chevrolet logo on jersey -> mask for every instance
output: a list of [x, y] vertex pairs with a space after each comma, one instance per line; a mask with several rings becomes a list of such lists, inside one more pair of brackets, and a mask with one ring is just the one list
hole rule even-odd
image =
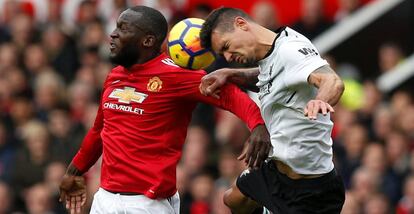
[[126, 104], [130, 104], [132, 102], [141, 103], [145, 100], [148, 95], [146, 94], [140, 93], [135, 91], [135, 88], [129, 87], [124, 87], [124, 89], [114, 89], [109, 96], [109, 98], [119, 99], [118, 100], [118, 102]]

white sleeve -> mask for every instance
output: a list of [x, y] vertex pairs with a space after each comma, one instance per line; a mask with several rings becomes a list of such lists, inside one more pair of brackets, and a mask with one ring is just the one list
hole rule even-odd
[[328, 65], [327, 61], [321, 58], [317, 50], [311, 42], [307, 39], [303, 37], [293, 40], [287, 42], [282, 45], [280, 53], [282, 58], [285, 69], [284, 81], [286, 86], [290, 86], [304, 83], [308, 83], [308, 78], [310, 74], [317, 69], [325, 65]]

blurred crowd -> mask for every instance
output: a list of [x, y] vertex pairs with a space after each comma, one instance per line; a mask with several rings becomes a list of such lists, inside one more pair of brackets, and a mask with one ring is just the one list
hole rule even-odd
[[[126, 8], [135, 4], [144, 4], [158, 9], [164, 14], [171, 25], [187, 17], [205, 18], [212, 9], [208, 4], [199, 4], [187, 13], [181, 10], [185, 0], [140, 1], [136, 0], [0, 0], [0, 213], [29, 213], [34, 214], [65, 213], [64, 208], [58, 201], [58, 185], [67, 165], [77, 151], [87, 130], [91, 127], [96, 114], [103, 81], [113, 66], [108, 60], [108, 35], [114, 28], [117, 16]], [[346, 91], [332, 118], [335, 122], [333, 135], [335, 160], [338, 171], [343, 177], [347, 190], [343, 213], [395, 213], [402, 214], [414, 212], [414, 112], [413, 92], [402, 89], [386, 94], [380, 92], [375, 84], [375, 78], [366, 78], [358, 68], [350, 63], [335, 63], [335, 56], [324, 56], [345, 81]], [[201, 214], [208, 213], [223, 214], [230, 213], [221, 200], [224, 193], [245, 167], [244, 163], [236, 160], [249, 133], [245, 125], [231, 113], [200, 104], [194, 113], [192, 123], [189, 128], [183, 155], [177, 170], [177, 186], [181, 197], [182, 213]], [[303, 0], [302, 5], [302, 18], [290, 26], [312, 39], [362, 6], [358, 0], [339, 0], [340, 8], [334, 17], [327, 18], [320, 15], [323, 5], [321, 0]], [[404, 54], [398, 44], [385, 41], [378, 51], [378, 75], [390, 70], [403, 60]], [[258, 23], [273, 30], [279, 27], [276, 13], [267, 1], [257, 1], [249, 12]], [[92, 197], [99, 185], [100, 164], [98, 162], [86, 175], [88, 186], [88, 208]], [[210, 70], [224, 66], [223, 60], [219, 60]]]

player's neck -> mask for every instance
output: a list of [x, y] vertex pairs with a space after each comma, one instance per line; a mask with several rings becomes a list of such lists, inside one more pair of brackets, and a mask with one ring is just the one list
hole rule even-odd
[[143, 52], [148, 54], [143, 54], [142, 57], [141, 56], [139, 60], [138, 58], [137, 64], [143, 64], [155, 58], [161, 54], [162, 53], [158, 50], [155, 50], [151, 52], [147, 51], [149, 52]]
[[130, 69], [136, 65], [144, 64], [145, 63], [155, 58], [161, 54], [161, 52], [159, 51], [154, 51], [152, 52], [145, 52], [147, 53], [140, 56], [138, 60], [137, 60], [135, 64], [128, 66], [123, 65], [123, 66], [128, 69], [126, 70], [132, 70]]
[[254, 26], [255, 30], [254, 30], [257, 43], [256, 48], [256, 54], [257, 52], [256, 58], [259, 60], [263, 59], [272, 48], [273, 43], [277, 35], [276, 33], [270, 30], [259, 25]]

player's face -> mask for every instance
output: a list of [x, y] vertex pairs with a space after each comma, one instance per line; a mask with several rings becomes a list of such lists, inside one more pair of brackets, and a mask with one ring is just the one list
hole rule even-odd
[[128, 67], [134, 64], [138, 61], [140, 48], [139, 42], [141, 37], [142, 37], [143, 31], [135, 24], [139, 14], [134, 11], [126, 10], [118, 18], [115, 30], [111, 33], [110, 38], [111, 38], [110, 45], [110, 58], [113, 63], [121, 65]]
[[236, 62], [242, 64], [248, 64], [253, 63], [256, 61], [254, 37], [247, 31], [243, 29], [236, 26], [233, 31], [221, 32], [217, 30], [213, 31], [212, 36], [212, 47], [214, 52], [219, 54], [223, 56], [229, 62]]

